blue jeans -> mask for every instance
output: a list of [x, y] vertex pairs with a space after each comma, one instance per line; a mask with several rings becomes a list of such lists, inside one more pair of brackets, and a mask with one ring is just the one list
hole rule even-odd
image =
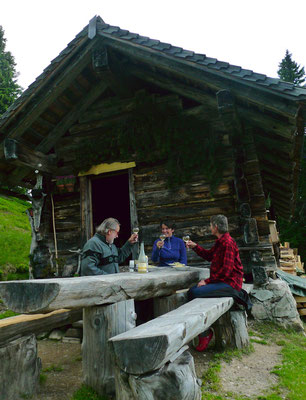
[[[210, 294], [215, 291], [231, 288], [231, 286], [223, 282], [219, 282], [217, 283], [210, 283], [206, 285], [198, 287], [196, 286], [190, 288], [188, 292], [188, 297], [189, 301], [194, 299], [197, 298], [203, 298], [207, 297], [207, 294]], [[218, 295], [215, 297], [219, 297]]]
[[[212, 283], [202, 286], [199, 287], [195, 286], [190, 288], [187, 294], [188, 296], [188, 300], [190, 301], [196, 298], [199, 298], [212, 297], [212, 293], [215, 291], [219, 291], [219, 290], [231, 288], [232, 290], [231, 286], [223, 282], [219, 282], [217, 283]], [[199, 337], [204, 337], [208, 335], [210, 330], [211, 329], [208, 329], [200, 334]], [[219, 297], [217, 293], [216, 297]]]

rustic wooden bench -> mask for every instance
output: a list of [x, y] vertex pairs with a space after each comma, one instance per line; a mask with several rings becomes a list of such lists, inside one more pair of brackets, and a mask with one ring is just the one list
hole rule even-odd
[[[186, 351], [188, 348], [187, 344], [199, 334], [213, 325], [219, 347], [231, 346], [232, 347], [241, 348], [249, 345], [249, 341], [246, 323], [246, 312], [239, 310], [235, 311], [231, 310], [234, 303], [233, 298], [206, 298], [202, 299], [195, 299], [142, 325], [118, 335], [110, 339], [115, 360], [116, 398], [122, 400], [134, 399], [140, 400], [149, 398], [160, 399], [168, 398], [197, 400], [201, 398], [200, 386], [196, 377], [192, 356]], [[171, 304], [175, 304], [176, 300], [166, 299], [166, 308]], [[183, 293], [168, 297], [179, 297], [179, 302], [183, 302]]]

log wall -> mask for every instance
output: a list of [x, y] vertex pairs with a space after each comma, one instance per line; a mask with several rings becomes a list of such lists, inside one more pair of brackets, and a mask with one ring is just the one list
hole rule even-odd
[[[188, 233], [192, 239], [205, 247], [210, 247], [216, 239], [210, 235], [209, 220], [211, 215], [224, 214], [229, 218], [230, 232], [237, 241], [239, 246], [245, 246], [239, 206], [242, 202], [237, 197], [237, 160], [234, 142], [229, 146], [231, 133], [226, 124], [223, 128], [217, 113], [209, 117], [218, 127], [216, 133], [223, 129], [224, 135], [224, 143], [228, 144], [223, 156], [226, 161], [226, 166], [222, 181], [215, 193], [211, 196], [209, 183], [201, 175], [196, 175], [187, 183], [174, 190], [169, 189], [167, 183], [167, 174], [163, 163], [151, 165], [139, 164], [133, 170], [132, 177], [134, 181], [135, 197], [138, 222], [141, 229], [139, 238], [145, 242], [146, 253], [150, 256], [153, 243], [160, 231], [159, 224], [161, 219], [171, 219], [177, 224], [176, 234], [179, 238]], [[118, 99], [118, 104], [110, 106], [105, 99], [98, 101], [89, 108], [69, 130], [70, 136], [62, 137], [56, 147], [57, 156], [61, 161], [66, 174], [72, 173], [72, 164], [75, 157], [74, 150], [85, 136], [94, 138], [100, 135], [105, 123], [112, 125], [119, 119], [125, 117], [133, 106], [134, 98], [126, 100]], [[85, 188], [77, 183], [74, 192], [54, 195], [56, 232], [59, 258], [66, 260], [66, 265], [77, 265], [77, 256], [68, 251], [72, 249], [76, 250], [84, 245], [84, 229], [80, 210], [81, 204], [80, 198], [84, 195]], [[265, 199], [256, 149], [252, 137], [251, 129], [246, 124], [240, 149], [245, 153], [240, 166], [244, 173], [243, 181], [246, 185], [249, 196], [248, 203], [251, 210], [251, 217], [256, 220], [259, 242], [268, 244], [269, 227], [266, 214]], [[173, 102], [178, 108], [182, 107], [181, 99], [177, 96], [162, 96], [158, 101]], [[190, 250], [187, 258], [190, 264], [207, 264]], [[242, 257], [249, 265], [250, 261], [250, 254], [246, 251], [242, 251]], [[52, 228], [50, 228], [49, 243], [54, 243]], [[202, 111], [197, 115], [202, 119], [208, 118]], [[267, 248], [268, 258], [271, 254], [271, 250]], [[51, 221], [50, 206], [48, 212]], [[185, 113], [190, 110], [181, 110]]]

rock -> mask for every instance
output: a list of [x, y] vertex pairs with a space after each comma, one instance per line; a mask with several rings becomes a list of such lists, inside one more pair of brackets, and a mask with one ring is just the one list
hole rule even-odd
[[269, 290], [260, 289], [258, 290], [253, 290], [252, 292], [252, 296], [253, 296], [257, 299], [261, 301], [264, 301], [269, 299], [273, 297], [273, 292], [272, 292]]
[[52, 331], [49, 336], [49, 339], [55, 340], [59, 340], [60, 341], [65, 336], [65, 332], [61, 330], [57, 329], [56, 329]]
[[287, 283], [279, 279], [274, 280], [269, 279], [268, 283], [252, 290], [250, 294], [251, 300], [253, 304], [252, 310], [252, 314], [255, 320], [264, 321], [273, 321], [287, 328], [292, 328], [299, 331], [303, 331], [303, 325], [298, 314], [295, 301]]
[[83, 333], [82, 329], [76, 328], [70, 328], [66, 331], [65, 336], [65, 337], [78, 338], [82, 338], [83, 334]]
[[73, 328], [82, 328], [83, 330], [83, 320], [79, 320], [79, 321], [74, 322], [72, 325]]

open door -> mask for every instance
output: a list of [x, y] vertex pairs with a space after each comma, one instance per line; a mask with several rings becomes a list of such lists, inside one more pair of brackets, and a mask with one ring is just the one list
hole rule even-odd
[[96, 177], [93, 177], [91, 181], [92, 193], [92, 214], [93, 232], [96, 231], [97, 226], [99, 226], [104, 219], [111, 217], [116, 218], [120, 223], [120, 232], [118, 237], [115, 242], [117, 247], [121, 247], [131, 235], [130, 207], [129, 186], [129, 175], [127, 169], [117, 174], [108, 175], [102, 174]]

